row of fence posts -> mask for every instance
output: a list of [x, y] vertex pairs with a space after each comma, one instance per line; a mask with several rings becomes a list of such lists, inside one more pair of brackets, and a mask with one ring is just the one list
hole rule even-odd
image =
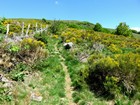
[[[42, 23], [39, 31], [38, 30], [38, 24], [36, 22], [36, 32], [41, 32], [42, 33], [43, 32]], [[28, 35], [30, 27], [30, 24], [28, 24], [28, 25], [25, 36], [29, 36]], [[22, 30], [21, 34], [23, 37], [24, 33], [24, 22], [23, 21], [21, 27], [22, 25]], [[10, 34], [9, 33], [10, 28], [10, 24], [7, 24], [7, 30], [6, 35]], [[46, 30], [48, 28], [47, 24], [46, 26]]]

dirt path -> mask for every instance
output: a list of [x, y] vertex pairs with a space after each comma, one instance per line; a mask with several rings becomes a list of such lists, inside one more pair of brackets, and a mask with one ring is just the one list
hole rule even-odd
[[[69, 74], [68, 71], [67, 67], [64, 62], [66, 60], [62, 57], [61, 53], [59, 56], [61, 60], [61, 64], [65, 73], [65, 88], [66, 96], [68, 100], [68, 105], [76, 105], [73, 101], [72, 95], [73, 91], [72, 87], [71, 86], [71, 79]], [[57, 48], [57, 44], [55, 44], [54, 48], [55, 46], [55, 51], [58, 52], [59, 52]]]

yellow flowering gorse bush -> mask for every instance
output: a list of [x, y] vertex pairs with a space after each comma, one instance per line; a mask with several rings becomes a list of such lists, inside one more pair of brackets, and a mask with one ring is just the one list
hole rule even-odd
[[111, 52], [116, 53], [122, 53], [121, 49], [119, 49], [116, 45], [112, 44], [108, 47]]
[[32, 38], [25, 38], [27, 39], [23, 39], [22, 43], [21, 41], [21, 46], [24, 46], [29, 45], [32, 50], [33, 50], [39, 47], [45, 48], [45, 43], [40, 41], [38, 41]]

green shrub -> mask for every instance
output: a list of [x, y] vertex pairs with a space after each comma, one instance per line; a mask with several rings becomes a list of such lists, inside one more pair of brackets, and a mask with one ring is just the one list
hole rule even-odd
[[74, 102], [77, 103], [79, 102], [80, 98], [81, 97], [77, 96], [75, 97], [74, 98]]
[[121, 23], [117, 26], [116, 31], [117, 36], [118, 35], [131, 36], [132, 36], [132, 31], [130, 30], [128, 25], [125, 24], [127, 23]]
[[102, 32], [103, 28], [102, 30], [102, 27], [100, 23], [96, 23], [94, 27], [94, 31]]
[[63, 24], [63, 22], [54, 20], [51, 25], [48, 29], [52, 34], [59, 35], [64, 29], [65, 27], [66, 29], [66, 24]]
[[25, 74], [21, 72], [17, 73], [19, 72], [12, 74], [12, 78], [11, 76], [12, 80], [17, 81], [24, 81], [24, 78]]
[[136, 91], [140, 92], [140, 79], [139, 81], [140, 75], [140, 55], [138, 54], [129, 53], [127, 54], [117, 54], [111, 57], [107, 56], [102, 58], [98, 57], [95, 58], [93, 55], [89, 60], [89, 66], [88, 74], [86, 78], [86, 80], [92, 90], [94, 90], [98, 93], [112, 95], [116, 96], [118, 94], [122, 94], [120, 93], [127, 95], [128, 97], [132, 97], [135, 95]]
[[24, 77], [25, 75], [23, 71], [25, 71], [27, 67], [25, 64], [19, 63], [21, 64], [18, 64], [15, 68], [15, 69], [10, 72], [10, 78], [15, 81], [24, 81]]
[[116, 45], [112, 44], [107, 48], [113, 53], [122, 53], [122, 50], [117, 47]]
[[105, 88], [109, 93], [114, 94], [117, 98], [120, 92], [120, 87], [117, 86], [118, 82], [119, 82], [119, 78], [118, 77], [110, 76], [111, 77], [107, 76], [106, 75], [105, 82], [103, 83]]
[[126, 99], [121, 99], [119, 98], [115, 100], [115, 105], [133, 105], [131, 101], [132, 100]]
[[22, 30], [20, 25], [12, 24], [11, 23], [9, 30], [9, 32], [20, 33], [21, 33], [21, 29]]
[[3, 18], [1, 19], [0, 20], [0, 33], [1, 33], [5, 34], [6, 32], [6, 28], [3, 24], [3, 23], [5, 19]]
[[0, 42], [3, 41], [4, 37], [4, 35], [2, 34], [0, 34]]
[[21, 48], [20, 49], [19, 45], [11, 45], [9, 49], [7, 50], [10, 52], [15, 54], [15, 53], [19, 52]]
[[37, 41], [36, 39], [30, 38], [26, 38], [24, 39], [20, 42], [21, 46], [25, 49], [27, 48], [28, 49], [29, 48], [31, 50], [35, 50], [40, 47], [45, 48], [46, 46], [46, 44], [45, 43], [41, 41]]
[[44, 31], [43, 33], [39, 33], [38, 35], [38, 33], [34, 35], [34, 39], [35, 38], [39, 41], [41, 41], [45, 43], [46, 45], [47, 43], [47, 39], [48, 41], [47, 35]]
[[80, 100], [79, 105], [86, 105], [86, 102], [85, 101], [81, 101]]
[[102, 32], [107, 33], [111, 33], [111, 31], [109, 29], [105, 28], [104, 29], [103, 27]]
[[80, 29], [80, 26], [78, 24], [74, 23], [69, 23], [68, 26], [70, 28]]
[[[2, 102], [7, 101], [12, 101], [13, 97], [12, 95], [6, 93], [10, 90], [8, 88], [0, 87], [0, 104], [5, 104]], [[0, 85], [1, 87], [1, 83]]]
[[42, 18], [42, 22], [45, 23], [47, 22], [45, 18]]

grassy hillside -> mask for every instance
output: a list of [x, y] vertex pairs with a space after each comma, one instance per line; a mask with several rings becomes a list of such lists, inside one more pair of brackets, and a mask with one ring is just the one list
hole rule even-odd
[[[93, 30], [94, 24], [88, 22], [70, 21], [50, 21], [45, 22], [44, 20], [32, 19], [12, 19], [6, 20], [5, 25], [9, 22], [14, 25], [14, 29], [9, 31], [16, 32], [22, 32], [18, 27], [22, 27], [16, 22], [22, 23], [24, 21], [27, 26], [28, 23], [35, 25], [37, 21], [38, 23], [49, 27], [43, 32], [35, 33], [35, 28], [31, 27], [29, 31], [32, 31], [28, 36], [23, 38], [19, 41], [14, 40], [14, 36], [8, 36], [9, 39], [0, 38], [0, 78], [2, 78], [0, 81], [0, 104], [5, 105], [15, 104], [18, 105], [62, 105], [140, 105], [140, 39], [136, 37], [128, 37], [121, 35], [117, 35], [101, 32], [97, 32]], [[73, 43], [72, 49], [70, 46], [64, 47], [64, 43], [68, 43], [71, 42]], [[21, 36], [17, 33], [17, 37]]]
[[135, 38], [140, 38], [140, 34], [134, 34], [136, 33], [133, 34]]

